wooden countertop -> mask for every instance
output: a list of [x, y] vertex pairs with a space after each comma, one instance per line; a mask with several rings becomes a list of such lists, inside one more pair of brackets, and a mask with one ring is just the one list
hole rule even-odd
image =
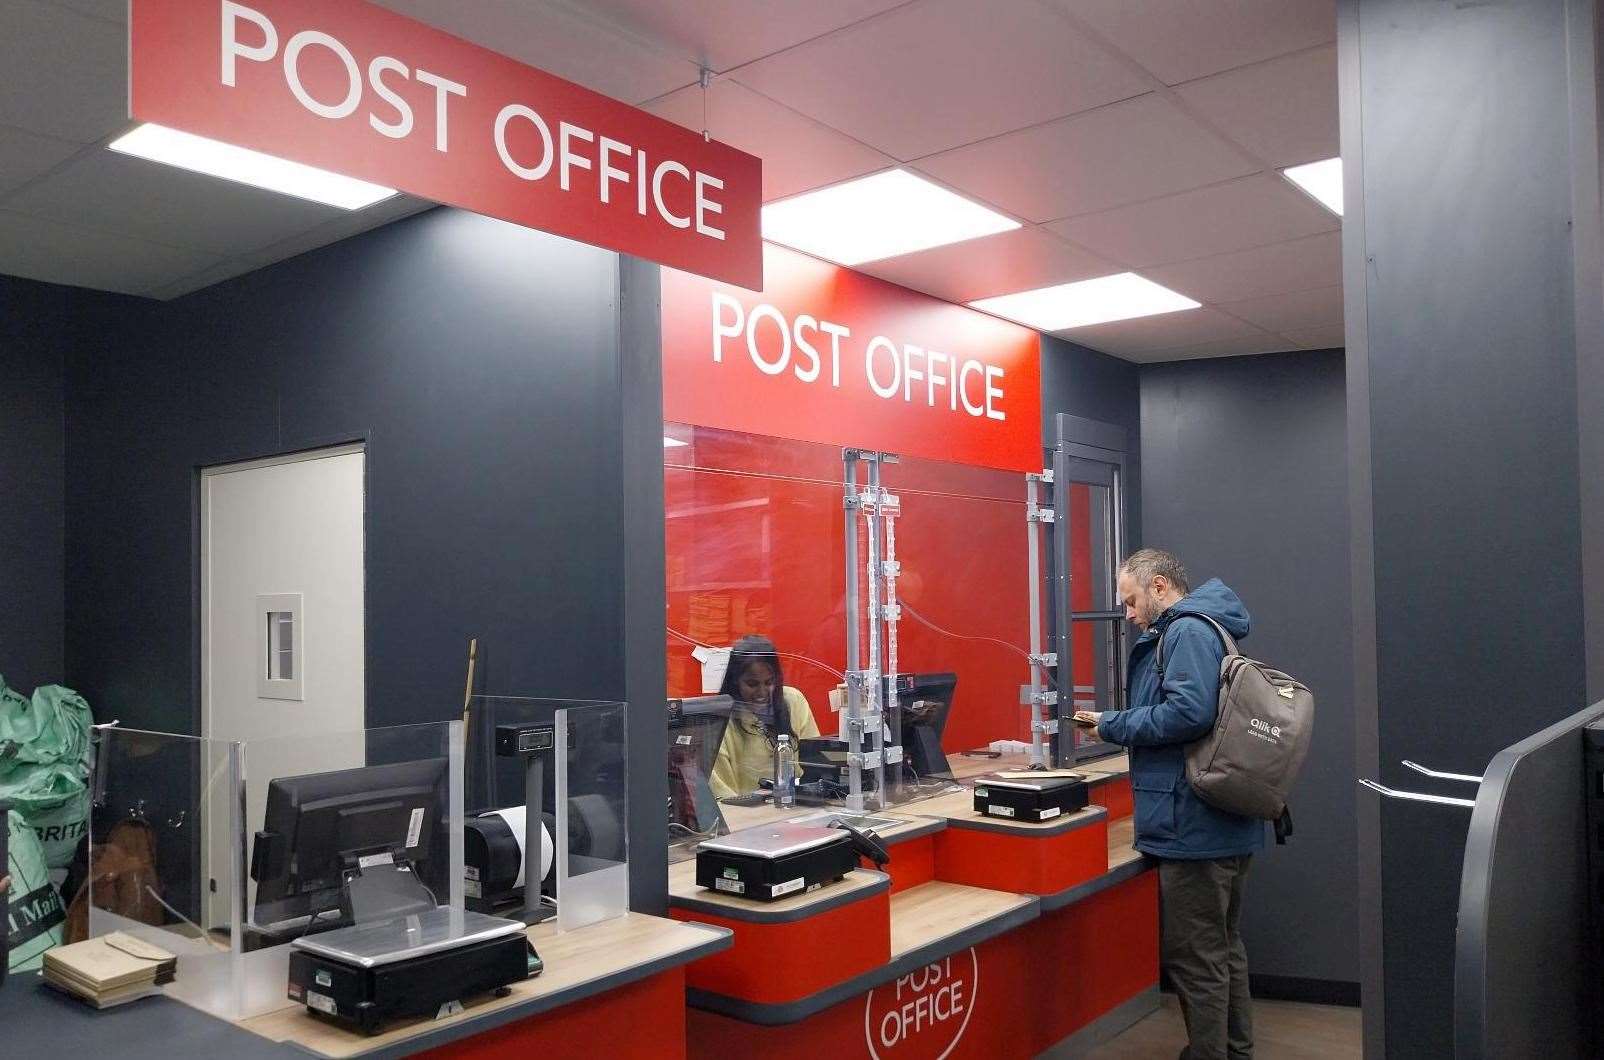
[[935, 880], [891, 896], [891, 949], [894, 960], [916, 950], [938, 944], [942, 940], [1018, 911], [1023, 911], [1037, 902], [1033, 896], [984, 889]]
[[[996, 758], [966, 757], [957, 751], [947, 755], [955, 780], [966, 784], [982, 774], [1003, 770], [1023, 770], [1029, 768], [1029, 754], [1006, 754]], [[1085, 761], [1066, 767], [1088, 775], [1088, 779], [1094, 783], [1103, 778], [1128, 774], [1130, 770], [1128, 752], [1123, 751], [1117, 754]]]
[[1128, 775], [1130, 771], [1129, 752], [1122, 752], [1116, 755], [1109, 756], [1078, 763], [1073, 767], [1076, 771], [1088, 774], [1095, 784], [1095, 779], [1092, 775], [1111, 777]]
[[728, 929], [687, 923], [631, 912], [622, 917], [559, 934], [553, 921], [530, 928], [528, 933], [546, 965], [539, 977], [513, 985], [507, 998], [483, 996], [466, 1001], [464, 1013], [438, 1020], [400, 1021], [381, 1034], [370, 1037], [309, 1015], [303, 1006], [293, 1005], [238, 1022], [238, 1026], [271, 1040], [296, 1045], [323, 1057], [340, 1058], [379, 1052], [397, 1054], [431, 1047], [595, 995], [719, 950], [731, 944]]
[[1128, 817], [1110, 822], [1108, 826], [1108, 865], [1111, 870], [1135, 860], [1140, 859], [1143, 855], [1132, 847], [1134, 840], [1134, 820]]
[[[726, 821], [732, 831], [783, 821], [830, 813], [848, 814], [853, 812], [840, 807], [817, 807], [795, 806], [781, 809], [768, 805], [756, 807], [739, 807], [726, 805], [722, 807]], [[881, 838], [892, 843], [928, 829], [928, 815], [922, 810], [929, 800], [903, 804], [887, 810], [865, 810], [863, 815], [891, 819], [899, 823], [877, 830]]]
[[965, 782], [979, 775], [1000, 770], [1021, 770], [1029, 768], [1029, 754], [1006, 754], [996, 758], [986, 757], [966, 757], [960, 751], [947, 754], [948, 761], [955, 780]]

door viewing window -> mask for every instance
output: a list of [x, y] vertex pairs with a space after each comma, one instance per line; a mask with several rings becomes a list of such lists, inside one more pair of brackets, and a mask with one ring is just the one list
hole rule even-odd
[[259, 670], [259, 697], [264, 698], [297, 701], [304, 700], [302, 673], [304, 668], [299, 662], [302, 646], [302, 594], [274, 594], [257, 596], [263, 656]]

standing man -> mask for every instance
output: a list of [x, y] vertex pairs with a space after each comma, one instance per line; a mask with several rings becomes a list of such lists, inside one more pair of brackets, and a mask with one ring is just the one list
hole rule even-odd
[[[1214, 809], [1195, 795], [1185, 775], [1185, 746], [1209, 734], [1216, 720], [1220, 665], [1226, 650], [1218, 634], [1206, 621], [1185, 616], [1208, 615], [1239, 641], [1249, 633], [1250, 615], [1234, 592], [1215, 578], [1192, 590], [1186, 570], [1174, 555], [1158, 549], [1142, 549], [1128, 558], [1119, 570], [1118, 591], [1128, 620], [1142, 631], [1129, 654], [1127, 710], [1076, 713], [1077, 723], [1095, 726], [1102, 740], [1129, 747], [1137, 849], [1157, 859], [1161, 893], [1162, 963], [1179, 998], [1190, 1044], [1181, 1060], [1225, 1060], [1252, 1057], [1253, 1043], [1247, 959], [1239, 929], [1245, 881], [1252, 855], [1264, 845], [1264, 822]], [[1160, 682], [1155, 649], [1164, 640], [1164, 676]]]

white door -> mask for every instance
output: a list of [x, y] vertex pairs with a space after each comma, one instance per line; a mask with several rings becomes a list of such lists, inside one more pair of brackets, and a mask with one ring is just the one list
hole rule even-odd
[[[205, 737], [245, 742], [247, 859], [251, 833], [262, 827], [266, 788], [270, 779], [363, 765], [361, 739], [335, 733], [354, 733], [364, 727], [364, 453], [359, 445], [204, 470], [201, 485], [202, 724]], [[210, 924], [228, 923], [228, 818], [222, 799], [213, 799], [216, 812], [207, 813]]]

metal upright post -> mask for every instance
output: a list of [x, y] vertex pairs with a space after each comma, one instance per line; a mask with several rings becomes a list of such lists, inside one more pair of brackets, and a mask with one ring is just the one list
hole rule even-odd
[[873, 769], [877, 808], [884, 808], [889, 802], [886, 781], [886, 743], [883, 730], [889, 706], [886, 690], [889, 680], [894, 680], [894, 671], [887, 668], [890, 662], [884, 654], [884, 631], [888, 616], [885, 544], [886, 494], [883, 489], [881, 471], [886, 454], [868, 453], [868, 488], [864, 495], [864, 511], [868, 538], [867, 571], [870, 600], [868, 609], [869, 659], [866, 683], [871, 686], [870, 707], [865, 717], [865, 734], [871, 737], [864, 754], [864, 765]]
[[844, 449], [843, 453], [845, 576], [846, 665], [847, 704], [840, 723], [840, 739], [847, 743], [849, 756], [847, 808], [859, 812], [865, 809], [859, 761], [862, 752], [863, 676], [861, 672], [858, 576], [858, 534], [857, 513], [861, 503], [857, 489], [857, 465], [860, 455], [856, 449]]
[[[1051, 478], [1054, 522], [1065, 528], [1050, 538], [1055, 560], [1052, 599], [1055, 621], [1057, 659], [1063, 664], [1057, 668], [1060, 674], [1072, 674], [1073, 645], [1072, 641], [1073, 613], [1071, 606], [1071, 548], [1061, 546], [1067, 542], [1072, 521], [1067, 471], [1067, 455], [1061, 443], [1054, 449], [1054, 465]], [[1061, 767], [1071, 765], [1079, 759], [1073, 736], [1067, 741], [1058, 739], [1054, 764]], [[1054, 710], [1061, 719], [1072, 697], [1066, 697], [1066, 702]]]
[[880, 570], [884, 592], [884, 601], [875, 622], [884, 639], [884, 666], [880, 687], [881, 714], [886, 725], [881, 741], [881, 763], [886, 772], [886, 796], [881, 800], [883, 805], [896, 800], [900, 793], [904, 752], [902, 744], [901, 717], [897, 687], [900, 674], [898, 659], [898, 631], [901, 609], [897, 601], [896, 582], [901, 570], [895, 547], [895, 525], [899, 512], [899, 500], [884, 489], [881, 474], [884, 464], [897, 462], [897, 456], [887, 453], [877, 453], [874, 468], [877, 526], [883, 537]]
[[1030, 708], [1031, 747], [1029, 764], [1034, 770], [1047, 767], [1048, 737], [1059, 732], [1058, 720], [1045, 718], [1045, 707], [1057, 703], [1056, 682], [1048, 671], [1057, 669], [1059, 653], [1043, 651], [1041, 614], [1042, 606], [1040, 551], [1044, 540], [1050, 548], [1054, 538], [1053, 532], [1055, 509], [1039, 505], [1038, 494], [1043, 487], [1050, 487], [1055, 479], [1049, 468], [1040, 474], [1026, 474], [1027, 504], [1030, 627], [1030, 683], [1025, 694]]
[[543, 848], [543, 762], [539, 754], [529, 754], [526, 759], [526, 812], [524, 846], [524, 922], [532, 924], [540, 922], [545, 916], [541, 903], [543, 878], [541, 867]]

